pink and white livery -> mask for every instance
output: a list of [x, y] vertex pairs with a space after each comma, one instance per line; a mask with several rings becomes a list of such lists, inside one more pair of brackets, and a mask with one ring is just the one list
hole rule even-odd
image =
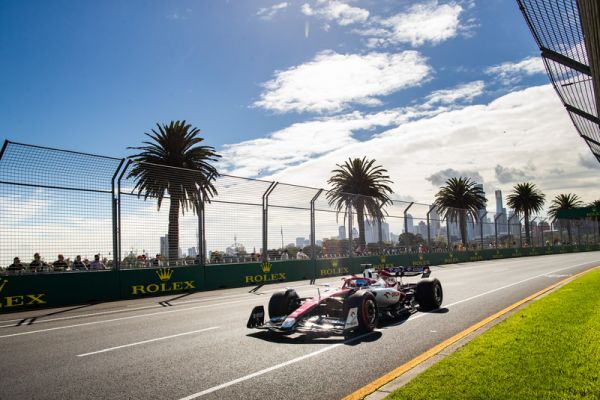
[[[398, 318], [419, 310], [426, 311], [437, 309], [441, 306], [443, 298], [442, 286], [439, 280], [429, 278], [431, 271], [429, 267], [393, 267], [375, 271], [370, 264], [364, 264], [363, 276], [352, 276], [343, 278], [343, 283], [340, 288], [326, 291], [313, 298], [300, 298], [293, 288], [274, 293], [269, 300], [268, 309], [270, 319], [265, 322], [265, 311], [263, 306], [257, 306], [252, 311], [246, 327], [253, 329], [264, 329], [283, 334], [298, 332], [321, 332], [327, 334], [347, 335], [354, 332], [358, 333], [369, 332], [375, 329], [381, 317]], [[421, 275], [421, 280], [416, 283], [403, 283], [402, 277]]]

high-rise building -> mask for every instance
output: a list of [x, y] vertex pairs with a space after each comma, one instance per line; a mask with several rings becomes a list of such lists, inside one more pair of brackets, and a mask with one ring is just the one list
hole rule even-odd
[[168, 234], [164, 235], [166, 236], [160, 237], [160, 253], [163, 259], [169, 259], [169, 246], [168, 242], [169, 242], [168, 238]]
[[406, 232], [409, 233], [414, 233], [414, 231], [413, 216], [410, 214], [406, 214]]
[[306, 239], [303, 237], [297, 237], [296, 240], [296, 247], [299, 248], [304, 248]]
[[196, 248], [194, 247], [190, 247], [192, 248], [188, 248], [188, 257], [195, 257], [197, 254]]
[[436, 208], [433, 208], [429, 214], [430, 231], [431, 235], [432, 238], [436, 237], [440, 232], [441, 224], [441, 219], [439, 213], [438, 213]]
[[497, 220], [497, 224], [498, 234], [507, 234], [507, 224], [508, 218], [506, 208], [503, 207], [502, 194], [501, 190], [495, 190], [496, 206], [496, 216], [501, 215]]
[[338, 237], [340, 240], [344, 240], [347, 239], [346, 231], [346, 227], [344, 226], [339, 226], [338, 229]]
[[385, 242], [389, 242], [390, 240], [389, 224], [386, 222], [382, 222], [381, 226], [382, 230], [382, 241]]

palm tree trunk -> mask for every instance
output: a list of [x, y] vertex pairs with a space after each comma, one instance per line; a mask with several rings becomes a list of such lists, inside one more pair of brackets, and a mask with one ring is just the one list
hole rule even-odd
[[570, 245], [572, 242], [571, 222], [570, 220], [567, 220], [567, 225], [568, 241]]
[[468, 247], [467, 232], [467, 228], [466, 223], [467, 225], [466, 216], [466, 211], [464, 210], [460, 210], [459, 213], [459, 223], [462, 242], [464, 247], [466, 248]]
[[524, 210], [524, 221], [526, 237], [526, 244], [529, 246], [531, 242], [530, 241], [529, 219], [529, 214], [528, 210]]
[[357, 218], [359, 234], [358, 243], [359, 246], [364, 247], [365, 245], [365, 228], [364, 211], [363, 207], [358, 207], [357, 210]]
[[179, 212], [180, 204], [178, 196], [172, 194], [170, 200], [169, 216], [168, 229], [168, 254], [167, 256], [169, 265], [175, 265], [179, 257]]

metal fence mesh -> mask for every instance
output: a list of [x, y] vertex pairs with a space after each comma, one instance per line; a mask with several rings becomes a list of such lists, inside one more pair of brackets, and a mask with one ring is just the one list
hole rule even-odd
[[[141, 268], [165, 266], [230, 263], [298, 258], [323, 258], [474, 249], [557, 245], [563, 243], [597, 243], [600, 238], [598, 220], [552, 221], [545, 215], [530, 215], [529, 239], [521, 216], [481, 210], [476, 219], [468, 217], [466, 221], [466, 242], [464, 248], [458, 220], [450, 220], [433, 205], [395, 200], [383, 207], [380, 215], [363, 214], [364, 228], [361, 227], [357, 210], [343, 206], [338, 210], [331, 202], [331, 192], [320, 189], [223, 175], [213, 181], [217, 194], [203, 204], [198, 185], [203, 181], [196, 171], [161, 166], [130, 163], [120, 159], [12, 143], [7, 143], [0, 157], [0, 268], [6, 268], [18, 256], [26, 269], [20, 273], [75, 270], [74, 260], [78, 255], [90, 270], [96, 255], [103, 268]], [[42, 268], [28, 268], [35, 253], [40, 253]], [[68, 268], [55, 268], [52, 264], [60, 255], [64, 256]], [[153, 178], [145, 181], [140, 180], [139, 168], [149, 171]], [[349, 202], [370, 200], [349, 193]], [[172, 208], [172, 198], [179, 198], [179, 208]]]

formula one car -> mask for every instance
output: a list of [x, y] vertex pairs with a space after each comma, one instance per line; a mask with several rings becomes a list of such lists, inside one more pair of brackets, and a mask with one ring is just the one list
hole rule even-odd
[[[342, 288], [320, 292], [318, 296], [310, 298], [300, 298], [294, 289], [288, 289], [272, 294], [268, 305], [269, 319], [266, 323], [264, 306], [258, 306], [253, 309], [247, 324], [249, 329], [265, 329], [276, 333], [287, 334], [295, 332], [318, 332], [328, 334], [342, 334], [370, 332], [376, 328], [380, 317], [397, 317], [415, 312], [418, 308], [423, 311], [433, 310], [442, 306], [443, 292], [440, 281], [436, 279], [428, 279], [431, 272], [429, 267], [393, 267], [375, 271], [370, 264], [364, 264], [363, 276], [355, 275], [343, 278]], [[416, 283], [403, 283], [402, 277], [421, 275], [421, 280]]]

